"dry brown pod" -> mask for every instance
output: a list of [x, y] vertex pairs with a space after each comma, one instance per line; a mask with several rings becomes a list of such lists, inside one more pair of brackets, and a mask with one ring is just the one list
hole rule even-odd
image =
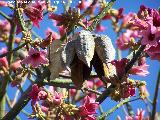
[[115, 50], [109, 37], [105, 35], [101, 35], [93, 34], [91, 32], [84, 30], [83, 30], [76, 34], [72, 37], [71, 41], [68, 42], [64, 48], [64, 50], [62, 53], [62, 58], [66, 66], [70, 67], [71, 71], [71, 76], [72, 80], [77, 87], [82, 87], [83, 82], [89, 77], [93, 66], [95, 71], [100, 79], [103, 76], [105, 76], [104, 65], [102, 64], [107, 64], [115, 58]]
[[63, 46], [61, 41], [57, 40], [53, 42], [51, 46], [50, 57], [50, 63], [49, 67], [51, 74], [50, 79], [54, 79], [53, 80], [58, 77], [59, 77], [59, 73], [63, 70], [64, 67], [62, 62], [61, 55], [63, 50]]

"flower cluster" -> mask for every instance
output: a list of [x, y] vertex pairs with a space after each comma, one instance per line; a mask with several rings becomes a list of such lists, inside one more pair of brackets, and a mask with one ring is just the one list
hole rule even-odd
[[[96, 118], [94, 115], [96, 114], [96, 110], [99, 106], [99, 103], [94, 101], [96, 100], [88, 96], [85, 97], [81, 106], [77, 107], [77, 106], [70, 103], [67, 103], [65, 99], [67, 99], [67, 96], [64, 95], [55, 91], [48, 91], [46, 90], [42, 87], [40, 87], [36, 84], [35, 83], [32, 87], [32, 89], [29, 94], [30, 99], [31, 97], [32, 103], [31, 101], [32, 105], [33, 111], [31, 115], [30, 114], [30, 118], [35, 118], [37, 114], [38, 118], [48, 119], [52, 116], [54, 116], [55, 117], [64, 120], [62, 119], [68, 120], [72, 119], [79, 120], [96, 120]], [[52, 114], [51, 112], [52, 110]]]

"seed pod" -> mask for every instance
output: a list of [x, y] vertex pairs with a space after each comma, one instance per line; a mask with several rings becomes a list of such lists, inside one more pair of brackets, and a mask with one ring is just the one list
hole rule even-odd
[[88, 31], [82, 30], [79, 34], [78, 38], [75, 40], [75, 47], [78, 58], [82, 61], [89, 67], [90, 67], [90, 62], [92, 59], [94, 55], [95, 45], [94, 38], [90, 32]]
[[59, 73], [62, 71], [64, 67], [62, 63], [61, 56], [63, 50], [63, 46], [61, 46], [61, 42], [57, 40], [55, 41], [54, 41], [51, 47], [50, 56], [50, 63], [49, 67], [51, 74], [50, 79], [54, 79], [58, 77], [59, 77]]
[[95, 47], [96, 45], [95, 49], [99, 57], [102, 61], [102, 62], [107, 64], [109, 62], [115, 59], [115, 50], [112, 43], [110, 38], [108, 36], [104, 35], [94, 35], [96, 36], [95, 39]]

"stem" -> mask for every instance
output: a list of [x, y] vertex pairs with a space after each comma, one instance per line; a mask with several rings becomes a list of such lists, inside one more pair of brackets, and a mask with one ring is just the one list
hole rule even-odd
[[0, 9], [0, 15], [4, 17], [6, 19], [11, 23], [11, 18], [2, 11]]
[[145, 45], [142, 45], [136, 53], [128, 64], [127, 64], [125, 69], [126, 73], [129, 71], [137, 60], [138, 59], [145, 48]]
[[11, 29], [9, 38], [8, 47], [8, 52], [9, 52], [11, 53], [7, 55], [9, 66], [11, 64], [13, 57], [13, 56], [12, 52], [11, 52], [14, 47], [14, 39], [16, 30], [16, 26], [15, 23], [12, 22], [11, 25]]
[[160, 71], [159, 69], [158, 76], [156, 86], [154, 96], [153, 104], [152, 107], [153, 105], [152, 111], [151, 120], [154, 120], [155, 118], [156, 111], [156, 107], [158, 95], [159, 86], [160, 82]]
[[[126, 65], [125, 70], [127, 75], [128, 72], [132, 67], [137, 60], [138, 59], [145, 48], [144, 44], [143, 47], [142, 45], [136, 53], [135, 56], [134, 55], [130, 62]], [[102, 103], [109, 95], [112, 91], [112, 88], [113, 90], [115, 86], [113, 85], [110, 86], [110, 87], [105, 90], [102, 94], [102, 95], [99, 96], [96, 100], [97, 102]]]
[[12, 50], [5, 53], [1, 55], [0, 54], [0, 58], [4, 57], [15, 52], [23, 47], [27, 44], [29, 43], [28, 42], [21, 44], [21, 45], [16, 48], [15, 48]]
[[88, 28], [89, 31], [93, 31], [96, 26], [100, 21], [106, 14], [108, 11], [112, 6], [115, 2], [117, 0], [111, 0], [103, 10], [101, 13], [96, 16], [93, 22]]
[[104, 113], [97, 118], [97, 120], [104, 120], [104, 118], [108, 116], [112, 113], [123, 105], [127, 103], [129, 100], [130, 99], [126, 99], [124, 100], [111, 109], [109, 111]]
[[15, 0], [16, 14], [17, 17], [21, 27], [22, 31], [27, 31], [27, 27], [26, 29], [25, 24], [23, 17], [20, 13], [18, 6], [18, 4], [17, 0]]
[[1, 100], [0, 105], [0, 120], [5, 114], [5, 102], [6, 104], [5, 93]]

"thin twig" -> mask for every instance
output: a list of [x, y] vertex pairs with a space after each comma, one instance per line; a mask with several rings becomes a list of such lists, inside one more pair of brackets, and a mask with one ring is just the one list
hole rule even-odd
[[6, 19], [11, 23], [11, 18], [2, 11], [0, 9], [0, 15], [4, 17]]
[[156, 109], [157, 106], [156, 105], [157, 103], [158, 93], [160, 81], [160, 71], [159, 69], [158, 74], [157, 81], [154, 95], [153, 105], [151, 106], [153, 106], [152, 111], [151, 120], [154, 120], [155, 119]]
[[13, 49], [12, 50], [0, 55], [0, 58], [4, 57], [15, 52], [23, 47], [27, 44], [29, 43], [27, 42], [25, 43], [24, 43], [17, 47]]

